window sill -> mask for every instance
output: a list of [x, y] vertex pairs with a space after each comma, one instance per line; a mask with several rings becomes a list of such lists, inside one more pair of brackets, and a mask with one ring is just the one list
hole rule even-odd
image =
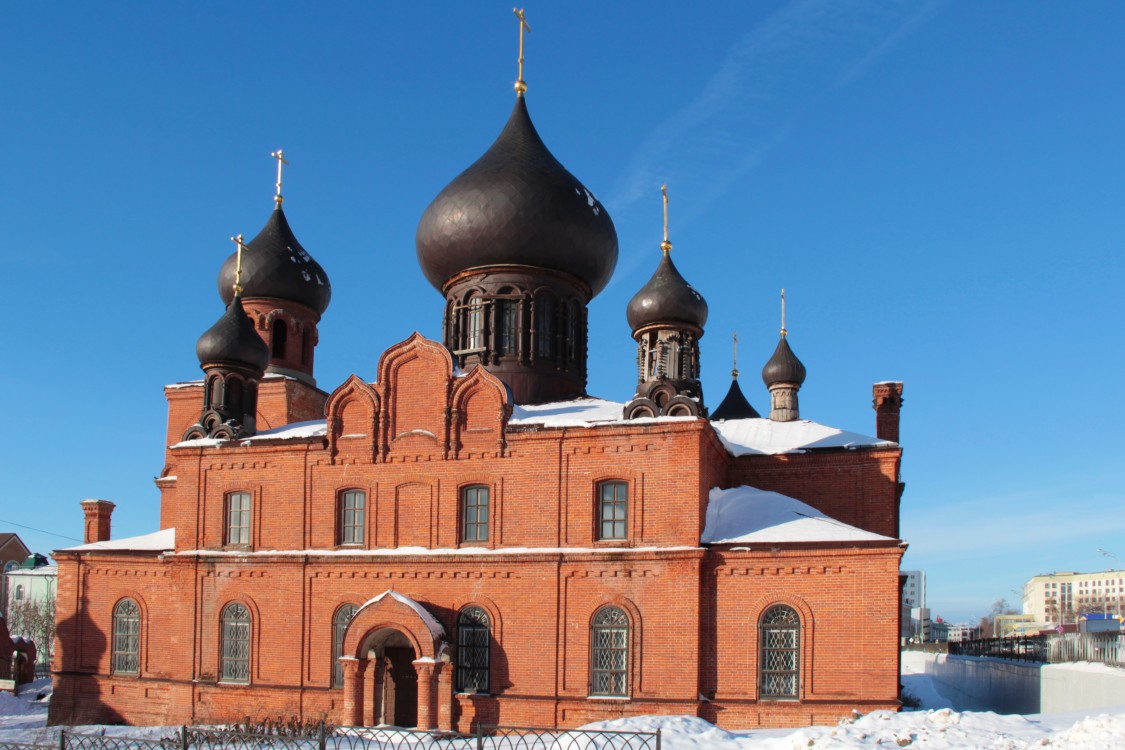
[[587, 696], [587, 700], [593, 701], [627, 703], [631, 701], [631, 697], [628, 696], [592, 695]]

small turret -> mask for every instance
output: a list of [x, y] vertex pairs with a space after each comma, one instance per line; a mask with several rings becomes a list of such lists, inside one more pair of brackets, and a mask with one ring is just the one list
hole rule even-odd
[[670, 256], [672, 245], [668, 238], [668, 205], [667, 186], [662, 186], [664, 209], [664, 239], [660, 245], [663, 255], [652, 278], [636, 293], [627, 306], [627, 319], [637, 344], [638, 384], [635, 398], [624, 407], [624, 418], [664, 416], [705, 416], [700, 379], [699, 340], [703, 335], [708, 313], [707, 302], [683, 277], [676, 268]]
[[734, 356], [732, 372], [732, 382], [727, 394], [719, 405], [712, 413], [710, 417], [711, 421], [757, 418], [761, 418], [759, 414], [745, 397], [738, 383], [739, 372], [737, 368], [737, 345], [738, 341], [737, 332], [733, 336]]
[[782, 305], [782, 324], [780, 332], [780, 340], [773, 354], [762, 370], [762, 378], [771, 395], [771, 404], [770, 419], [774, 421], [794, 421], [800, 419], [799, 413], [798, 392], [806, 377], [806, 368], [793, 352], [787, 340], [787, 330], [785, 326], [785, 297], [782, 289], [781, 299]]
[[248, 436], [255, 434], [258, 386], [270, 359], [270, 350], [257, 333], [242, 304], [242, 288], [240, 284], [242, 251], [245, 247], [241, 234], [234, 239], [238, 245], [233, 299], [220, 319], [200, 337], [196, 346], [196, 353], [205, 374], [202, 410], [199, 421], [185, 432], [183, 439], [213, 438], [228, 439]]

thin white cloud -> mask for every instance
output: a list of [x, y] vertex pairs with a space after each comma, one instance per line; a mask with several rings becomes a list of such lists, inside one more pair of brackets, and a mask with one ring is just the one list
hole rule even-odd
[[650, 200], [663, 180], [676, 185], [678, 225], [687, 224], [787, 138], [795, 122], [825, 91], [854, 81], [931, 16], [935, 4], [892, 3], [848, 2], [824, 3], [817, 0], [795, 0], [754, 26], [729, 49], [723, 61], [696, 97], [656, 125], [635, 151], [606, 201], [614, 215], [623, 217], [637, 201]]

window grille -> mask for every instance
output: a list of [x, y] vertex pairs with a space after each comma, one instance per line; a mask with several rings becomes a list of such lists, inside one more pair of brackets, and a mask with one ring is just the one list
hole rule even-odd
[[348, 626], [358, 611], [358, 606], [351, 604], [345, 604], [338, 609], [333, 620], [333, 638], [332, 661], [333, 676], [332, 681], [333, 687], [342, 687], [344, 682], [343, 667], [339, 660], [343, 653], [343, 641]]
[[628, 697], [627, 671], [628, 667], [629, 623], [627, 616], [620, 608], [609, 606], [597, 611], [592, 624], [591, 639], [591, 675], [590, 694], [600, 696]]
[[464, 488], [462, 492], [462, 542], [487, 541], [489, 537], [489, 488], [485, 486], [474, 486]]
[[484, 348], [484, 305], [481, 297], [475, 296], [469, 300], [467, 323], [467, 335], [466, 348], [470, 350], [479, 350]]
[[512, 299], [500, 300], [499, 321], [500, 334], [499, 339], [499, 354], [517, 354], [518, 318], [518, 301]]
[[362, 545], [364, 541], [365, 515], [365, 492], [360, 490], [349, 490], [341, 493], [339, 501], [339, 527], [340, 531], [339, 544], [346, 545]]
[[760, 627], [761, 652], [760, 667], [760, 698], [765, 699], [799, 699], [799, 672], [800, 620], [795, 610], [782, 604], [769, 608], [762, 617]]
[[604, 482], [599, 485], [599, 511], [600, 525], [599, 538], [604, 540], [627, 539], [627, 531], [628, 484], [624, 482]]
[[223, 610], [221, 621], [221, 662], [220, 679], [227, 682], [248, 683], [250, 675], [249, 662], [251, 635], [251, 620], [249, 611], [241, 603], [232, 603]]
[[226, 544], [231, 545], [250, 545], [251, 495], [245, 492], [235, 492], [227, 495]]
[[463, 609], [458, 619], [457, 645], [457, 691], [469, 693], [490, 693], [490, 621], [486, 611], [476, 605]]
[[549, 297], [543, 296], [536, 299], [536, 353], [539, 358], [553, 359], [555, 349], [555, 309], [554, 300]]
[[112, 672], [119, 674], [139, 674], [140, 609], [136, 602], [131, 599], [124, 599], [116, 605], [113, 612], [112, 635]]

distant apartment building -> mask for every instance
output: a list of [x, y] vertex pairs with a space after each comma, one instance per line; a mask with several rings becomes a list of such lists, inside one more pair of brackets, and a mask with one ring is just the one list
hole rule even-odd
[[1094, 573], [1058, 572], [1034, 576], [1023, 587], [1023, 613], [1031, 615], [1038, 621], [1055, 625], [1076, 623], [1079, 616], [1087, 613], [1125, 614], [1125, 572], [1120, 569]]
[[902, 606], [912, 610], [926, 607], [926, 583], [925, 572], [920, 570], [901, 571], [902, 575], [906, 576], [906, 581], [902, 589]]

